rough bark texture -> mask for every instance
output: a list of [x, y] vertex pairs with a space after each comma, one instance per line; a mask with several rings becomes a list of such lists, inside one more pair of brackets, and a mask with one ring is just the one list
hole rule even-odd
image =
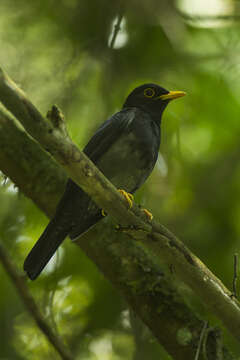
[[19, 127], [11, 116], [2, 108], [0, 108], [0, 170], [6, 175], [16, 184], [23, 193], [35, 202], [38, 207], [48, 215], [53, 214], [57, 203], [64, 188], [67, 177], [66, 174], [53, 159], [50, 155], [45, 152], [24, 130]]
[[[154, 222], [149, 222], [139, 207], [135, 205], [129, 210], [124, 200], [112, 185], [78, 149], [60, 128], [53, 125], [46, 121], [27, 99], [23, 93], [1, 71], [0, 76], [0, 100], [18, 119], [29, 133], [60, 162], [68, 174], [93, 198], [96, 203], [107, 211], [122, 227], [116, 231], [106, 219], [88, 234], [81, 238], [78, 243], [104, 274], [119, 290], [136, 313], [148, 326], [159, 341], [174, 358], [179, 359], [194, 358], [198, 346], [203, 324], [178, 294], [172, 283], [177, 279], [186, 283], [204, 303], [224, 324], [233, 335], [239, 340], [240, 328], [240, 309], [239, 304], [219, 280], [168, 230], [163, 226]], [[46, 197], [45, 188], [41, 187], [44, 176], [44, 169], [49, 167], [50, 173], [54, 174], [53, 160], [30, 139], [33, 147], [28, 164], [36, 162], [41, 151], [46, 157], [46, 162], [38, 162], [38, 176], [32, 180], [30, 166], [26, 166], [26, 183], [35, 183], [28, 192], [17, 174], [22, 172], [22, 165], [18, 166], [18, 161], [11, 159], [10, 163], [14, 170], [9, 170], [6, 165], [3, 170], [6, 175], [11, 177], [25, 194], [34, 199], [35, 203], [49, 215], [53, 214], [54, 205], [48, 210], [49, 197]], [[220, 359], [220, 354], [224, 354], [224, 359], [231, 359], [229, 353], [224, 350], [217, 331], [207, 332], [209, 339], [205, 342], [210, 359]], [[56, 176], [56, 194], [51, 198], [56, 202], [63, 184], [62, 177]], [[6, 114], [0, 114], [0, 133], [2, 121], [8, 121]], [[41, 197], [34, 192], [33, 187], [41, 188]], [[29, 140], [28, 135], [22, 132], [27, 144]], [[162, 264], [167, 265], [163, 273]], [[56, 173], [62, 173], [56, 166]], [[199, 359], [204, 359], [202, 352]], [[166, 268], [174, 270], [166, 272]], [[87, 241], [87, 237], [92, 241]]]

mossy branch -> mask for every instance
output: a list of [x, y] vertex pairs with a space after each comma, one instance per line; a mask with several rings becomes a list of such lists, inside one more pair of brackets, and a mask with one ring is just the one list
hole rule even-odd
[[[135, 286], [122, 280], [122, 270], [121, 258], [129, 261], [130, 268], [135, 266], [133, 273], [140, 270], [138, 264], [131, 264], [131, 259], [138, 258], [141, 264], [144, 257], [151, 260], [149, 265], [152, 272], [157, 275], [157, 269], [164, 263], [170, 268], [174, 269], [173, 276], [188, 284], [194, 292], [203, 302], [224, 324], [233, 335], [239, 340], [240, 328], [240, 310], [239, 303], [225, 287], [196, 256], [191, 253], [172, 233], [163, 226], [154, 222], [149, 222], [143, 212], [135, 205], [129, 210], [125, 201], [115, 188], [69, 138], [60, 128], [47, 121], [31, 103], [20, 89], [1, 71], [0, 76], [0, 100], [4, 105], [22, 124], [28, 133], [53, 155], [52, 156], [61, 164], [69, 176], [84, 189], [100, 207], [105, 209], [109, 215], [113, 217], [117, 223], [122, 225], [123, 233], [116, 233], [111, 245], [107, 249], [106, 237], [104, 242], [102, 232], [98, 232], [92, 243], [84, 242], [84, 237], [78, 241], [81, 246], [115, 285], [119, 288], [138, 314], [152, 330], [156, 337], [162, 340], [161, 325], [156, 324], [155, 302], [150, 293], [157, 294], [147, 287], [140, 295], [145, 294], [142, 299]], [[193, 356], [194, 341], [192, 341], [190, 348], [186, 347], [182, 353], [186, 355], [186, 349], [191, 349]], [[171, 354], [171, 349], [166, 338], [164, 345]], [[149, 305], [149, 311], [143, 311], [144, 303]], [[120, 237], [125, 238], [125, 243], [119, 242]], [[147, 275], [147, 271], [143, 271], [142, 276]], [[111, 251], [112, 258], [107, 257]], [[131, 239], [139, 240], [134, 243]], [[177, 343], [176, 335], [174, 333], [175, 340]], [[118, 260], [119, 264], [114, 264]], [[179, 349], [184, 349], [179, 345]]]
[[32, 316], [38, 326], [42, 332], [46, 337], [60, 356], [62, 360], [73, 360], [74, 358], [65, 345], [63, 341], [52, 329], [50, 325], [44, 317], [40, 310], [38, 306], [28, 289], [27, 285], [23, 276], [19, 273], [17, 269], [11, 260], [3, 246], [0, 241], [0, 260], [2, 264], [14, 285], [24, 304], [26, 308]]

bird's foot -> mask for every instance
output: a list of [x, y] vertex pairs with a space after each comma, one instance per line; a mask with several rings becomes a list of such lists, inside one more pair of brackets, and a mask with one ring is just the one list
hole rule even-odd
[[128, 202], [129, 208], [132, 208], [133, 202], [133, 198], [134, 198], [132, 194], [127, 192], [126, 191], [122, 189], [118, 189], [118, 192], [123, 195], [123, 196], [126, 200]]
[[[127, 192], [126, 191], [122, 189], [118, 189], [118, 192], [123, 195], [123, 196], [126, 200], [128, 202], [129, 208], [131, 208], [133, 204], [133, 198], [134, 198], [132, 194]], [[101, 214], [103, 217], [107, 216], [107, 213], [103, 210], [105, 209], [101, 209]]]
[[153, 216], [151, 212], [150, 212], [146, 209], [142, 209], [142, 210], [145, 214], [150, 222], [151, 220], [152, 222]]
[[105, 209], [101, 209], [101, 214], [103, 217], [107, 216], [107, 213], [103, 210]]

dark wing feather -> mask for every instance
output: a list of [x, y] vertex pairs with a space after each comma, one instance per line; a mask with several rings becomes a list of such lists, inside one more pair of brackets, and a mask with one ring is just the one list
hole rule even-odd
[[99, 158], [103, 156], [103, 155], [117, 139], [122, 133], [128, 131], [133, 120], [136, 114], [136, 110], [134, 109], [125, 109], [113, 115], [111, 118], [104, 122], [90, 140], [83, 150], [86, 155], [96, 164]]
[[[130, 130], [132, 121], [135, 117], [136, 111], [135, 109], [124, 109], [114, 115], [102, 125], [90, 140], [84, 149], [84, 153], [97, 165], [99, 159], [102, 158], [114, 142], [121, 136], [123, 132], [127, 132]], [[73, 215], [73, 225], [70, 234], [70, 238], [74, 239], [78, 237], [102, 218], [101, 210], [99, 209], [97, 205], [92, 202], [91, 198], [78, 187], [76, 185], [70, 178], [68, 181], [69, 191], [74, 186], [78, 188], [75, 191], [76, 196], [73, 204], [70, 205], [79, 211], [75, 211], [77, 217]], [[65, 198], [69, 198], [66, 192]]]

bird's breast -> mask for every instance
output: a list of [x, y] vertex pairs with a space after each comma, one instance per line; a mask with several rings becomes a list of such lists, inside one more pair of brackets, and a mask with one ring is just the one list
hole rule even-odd
[[129, 192], [133, 192], [142, 185], [150, 174], [154, 166], [157, 159], [159, 144], [159, 138], [151, 127], [144, 127], [144, 130], [139, 132], [139, 127], [136, 132], [133, 127], [128, 133], [123, 133], [112, 145], [97, 163], [98, 167], [111, 182], [118, 188], [122, 188]]

